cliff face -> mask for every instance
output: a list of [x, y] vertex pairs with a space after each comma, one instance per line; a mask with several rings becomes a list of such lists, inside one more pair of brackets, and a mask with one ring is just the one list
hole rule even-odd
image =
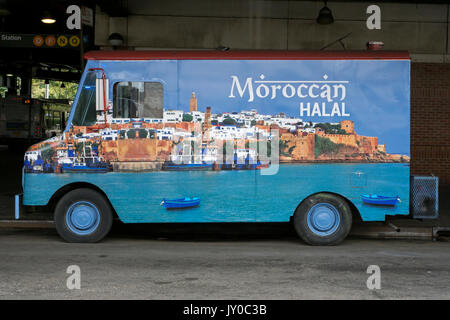
[[357, 141], [357, 137], [359, 137], [355, 134], [321, 134], [322, 137], [330, 139], [333, 143], [338, 144], [342, 144], [350, 146], [357, 147], [358, 146]]
[[164, 140], [158, 140], [157, 145], [157, 153], [156, 160], [159, 161], [165, 161], [170, 159], [170, 155], [172, 151], [173, 144], [172, 141]]
[[105, 160], [108, 161], [117, 161], [118, 149], [117, 145], [117, 141], [102, 141], [102, 154]]
[[[409, 162], [409, 157], [402, 155], [392, 155], [385, 152], [385, 145], [378, 145], [378, 138], [357, 135], [351, 126], [351, 133], [343, 134], [327, 134], [320, 130], [317, 134], [297, 132], [297, 134], [285, 133], [280, 136], [280, 161], [284, 162], [307, 161], [321, 161], [376, 162]], [[322, 145], [316, 143], [317, 139], [321, 139]]]
[[357, 143], [359, 147], [363, 154], [364, 153], [372, 154], [377, 152], [378, 138], [376, 137], [368, 137], [355, 135], [357, 136]]
[[290, 133], [285, 133], [280, 136], [280, 140], [284, 143], [285, 148], [280, 152], [280, 160], [289, 161], [289, 158], [296, 161], [301, 160], [315, 160], [315, 145], [314, 134], [298, 135], [294, 135]]
[[163, 161], [169, 157], [171, 150], [172, 142], [167, 140], [147, 139], [126, 139], [122, 140], [117, 140], [117, 157], [118, 161], [130, 162], [135, 161]]
[[357, 135], [355, 132], [351, 134], [322, 134], [321, 136], [330, 140], [336, 144], [341, 144], [352, 147], [359, 149], [358, 153], [367, 153], [371, 154], [377, 151], [378, 141], [378, 137], [370, 137]]

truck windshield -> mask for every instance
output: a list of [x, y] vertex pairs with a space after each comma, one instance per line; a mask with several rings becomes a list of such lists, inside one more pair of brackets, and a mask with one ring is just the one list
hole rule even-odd
[[81, 91], [73, 118], [72, 124], [78, 126], [87, 126], [95, 124], [96, 120], [96, 76], [95, 72], [89, 72], [86, 76]]

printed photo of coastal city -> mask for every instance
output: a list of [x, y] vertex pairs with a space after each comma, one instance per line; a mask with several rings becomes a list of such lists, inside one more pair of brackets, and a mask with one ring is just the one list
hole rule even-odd
[[[37, 187], [44, 178], [48, 190], [58, 190], [68, 183], [87, 183], [97, 186], [107, 194], [122, 221], [126, 222], [285, 221], [305, 196], [319, 192], [330, 191], [344, 195], [359, 207], [364, 206], [361, 215], [366, 221], [383, 221], [386, 214], [408, 214], [409, 156], [409, 118], [402, 112], [408, 109], [409, 92], [404, 80], [409, 78], [408, 64], [394, 62], [347, 61], [337, 63], [329, 61], [272, 61], [268, 63], [258, 61], [180, 61], [176, 69], [171, 61], [144, 61], [140, 62], [103, 62], [110, 83], [105, 106], [101, 103], [101, 79], [94, 71], [86, 73], [65, 130], [62, 134], [32, 146], [24, 156], [24, 183], [28, 191], [24, 201], [47, 203], [50, 193]], [[399, 203], [391, 208], [367, 207], [361, 199], [365, 195], [379, 194], [392, 196]], [[182, 199], [194, 202], [188, 214], [167, 211], [168, 199]], [[394, 77], [389, 83], [379, 74], [372, 72], [381, 69]], [[127, 70], [141, 76], [129, 78], [121, 70]]]
[[[73, 126], [60, 137], [56, 137], [33, 146], [25, 155], [25, 171], [31, 173], [105, 172], [114, 171], [122, 172], [166, 170], [170, 171], [193, 170], [256, 170], [268, 167], [272, 159], [285, 163], [353, 162], [358, 163], [382, 163], [409, 162], [408, 155], [386, 153], [386, 145], [379, 142], [377, 137], [361, 135], [352, 120], [344, 120], [335, 123], [323, 122], [315, 122], [281, 113], [272, 115], [260, 114], [256, 109], [233, 112], [214, 113], [211, 106], [206, 106], [201, 109], [194, 91], [189, 100], [189, 111], [177, 110], [164, 110], [161, 118], [113, 118], [108, 114], [107, 124], [102, 123], [103, 113], [97, 115], [97, 123], [90, 126]], [[271, 151], [274, 140], [278, 145], [278, 155], [272, 155]], [[260, 144], [267, 146], [262, 154], [258, 153]]]

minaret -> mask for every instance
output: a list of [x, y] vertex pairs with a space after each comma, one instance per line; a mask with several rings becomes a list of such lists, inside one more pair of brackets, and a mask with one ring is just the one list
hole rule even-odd
[[197, 98], [195, 96], [195, 92], [192, 92], [192, 97], [190, 99], [190, 112], [192, 113], [193, 111], [197, 111]]
[[207, 109], [206, 110], [204, 118], [203, 127], [202, 126], [203, 140], [204, 142], [208, 142], [209, 140], [209, 130], [211, 127], [211, 107], [209, 106], [205, 108]]

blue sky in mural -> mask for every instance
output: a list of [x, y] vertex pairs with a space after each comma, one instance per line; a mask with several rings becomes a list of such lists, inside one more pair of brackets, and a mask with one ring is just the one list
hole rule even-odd
[[[180, 61], [178, 66], [179, 76], [178, 88], [179, 98], [178, 109], [189, 110], [189, 99], [194, 91], [198, 99], [199, 110], [204, 111], [207, 106], [211, 106], [213, 113], [228, 112], [255, 109], [261, 114], [275, 114], [283, 112], [288, 116], [300, 117], [300, 103], [315, 102], [326, 103], [326, 112], [331, 113], [333, 102], [345, 102], [345, 112], [351, 115], [347, 117], [331, 116], [301, 117], [304, 121], [327, 122], [338, 122], [342, 120], [354, 120], [355, 130], [360, 135], [379, 137], [379, 144], [386, 144], [387, 153], [409, 154], [409, 132], [410, 128], [409, 111], [409, 61], [350, 61], [346, 60], [332, 61], [255, 61], [211, 60], [209, 61]], [[255, 92], [260, 80], [269, 81], [284, 81], [283, 86], [291, 81], [346, 81], [346, 97], [341, 101], [339, 96], [331, 103], [322, 98], [301, 98], [296, 95], [291, 98], [284, 97], [280, 90], [276, 90], [276, 97], [272, 99], [272, 90], [266, 98], [258, 98]], [[232, 85], [232, 76], [237, 76], [242, 89], [248, 77], [253, 79], [254, 100], [249, 102], [248, 87], [242, 99], [235, 88], [234, 92], [235, 98], [229, 98]], [[291, 83], [296, 90], [301, 82]], [[309, 88], [303, 88], [303, 93], [307, 93]], [[321, 91], [315, 88], [315, 94]], [[264, 74], [264, 79], [259, 78]], [[270, 83], [265, 83], [270, 88]], [[309, 82], [305, 85], [313, 85]], [[330, 86], [337, 83], [329, 83]], [[323, 82], [317, 84], [322, 86]]]
[[[156, 61], [103, 62], [109, 78], [113, 81], [162, 81], [164, 85], [164, 106], [168, 109], [181, 109], [188, 112], [190, 95], [195, 92], [198, 99], [199, 110], [204, 111], [207, 106], [211, 106], [213, 113], [228, 112], [255, 109], [261, 114], [268, 114], [272, 115], [284, 112], [287, 116], [300, 117], [300, 103], [326, 102], [326, 112], [330, 113], [333, 104], [322, 98], [300, 98], [296, 95], [291, 98], [284, 98], [279, 89], [275, 99], [271, 99], [271, 93], [265, 99], [256, 97], [256, 90], [260, 76], [264, 75], [264, 81], [345, 81], [346, 95], [345, 100], [334, 99], [337, 103], [345, 102], [345, 111], [350, 117], [309, 117], [305, 116], [301, 117], [303, 121], [325, 122], [337, 122], [348, 119], [355, 122], [355, 129], [358, 134], [379, 137], [379, 144], [386, 144], [387, 153], [409, 154], [410, 111], [409, 106], [409, 61], [372, 61], [368, 60], [354, 61], [345, 60], [327, 61], [265, 61], [209, 60], [205, 61], [187, 60], [174, 61]], [[248, 88], [242, 99], [234, 89], [235, 98], [229, 98], [232, 85], [232, 76], [237, 76], [242, 87], [249, 76], [253, 79], [254, 100], [249, 103]], [[296, 89], [302, 83], [291, 83]], [[97, 65], [90, 61], [90, 68]], [[179, 78], [175, 77], [178, 69]], [[112, 85], [110, 89], [112, 98]]]

